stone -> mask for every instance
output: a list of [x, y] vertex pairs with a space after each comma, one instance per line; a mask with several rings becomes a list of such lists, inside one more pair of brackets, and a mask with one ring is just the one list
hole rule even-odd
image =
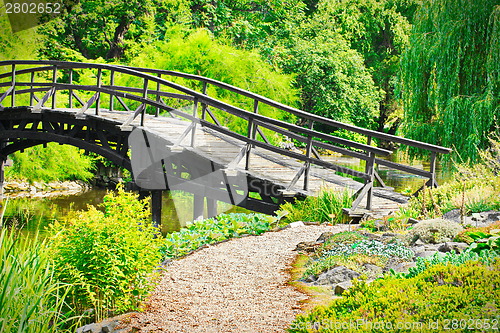
[[304, 279], [304, 282], [309, 283], [311, 283], [317, 280], [317, 277], [314, 275], [310, 275]]
[[427, 244], [425, 243], [420, 239], [417, 239], [414, 243], [415, 246], [423, 246]]
[[500, 221], [500, 212], [498, 211], [489, 211], [481, 213], [481, 215], [483, 218], [483, 222], [488, 224], [489, 225], [494, 222], [499, 221]]
[[349, 281], [360, 276], [359, 273], [347, 268], [343, 266], [338, 266], [323, 273], [319, 275], [318, 279], [313, 283], [316, 285], [334, 285], [342, 282]]
[[323, 243], [333, 236], [335, 234], [331, 232], [323, 232], [318, 238], [316, 241], [316, 242]]
[[469, 244], [462, 242], [445, 242], [447, 243], [440, 244], [439, 248], [438, 246], [438, 251], [446, 253], [446, 252], [450, 252], [453, 251], [456, 253], [460, 253], [466, 250], [469, 246]]
[[460, 209], [454, 209], [444, 214], [442, 217], [444, 219], [453, 221], [457, 223], [461, 223], [461, 214]]
[[293, 222], [288, 225], [292, 228], [296, 227], [300, 227], [304, 226], [304, 223], [301, 221], [295, 221], [297, 222]]
[[366, 262], [363, 266], [363, 267], [372, 274], [369, 275], [373, 275], [377, 276], [383, 273], [383, 269], [380, 267], [379, 266], [367, 263]]
[[408, 223], [412, 225], [415, 224], [419, 223], [420, 221], [416, 219], [412, 218], [409, 218], [408, 221]]
[[415, 256], [416, 258], [420, 257], [425, 258], [434, 256], [435, 254], [439, 254], [437, 255], [443, 257], [445, 255], [441, 252], [437, 251], [421, 251], [423, 252], [416, 253]]
[[310, 241], [308, 242], [301, 242], [298, 244], [297, 244], [295, 249], [293, 250], [296, 251], [301, 251], [310, 252], [314, 252], [321, 243], [319, 243], [314, 241]]
[[354, 285], [352, 283], [351, 281], [344, 281], [346, 282], [342, 282], [334, 286], [334, 293], [337, 295], [341, 295], [347, 290]]

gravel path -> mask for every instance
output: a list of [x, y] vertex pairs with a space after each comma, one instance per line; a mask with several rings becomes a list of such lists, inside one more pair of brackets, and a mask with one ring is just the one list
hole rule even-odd
[[326, 231], [339, 232], [347, 229], [347, 226], [299, 226], [276, 232], [269, 232], [262, 235], [235, 239], [204, 249], [182, 259], [174, 261], [168, 266], [152, 296], [148, 302], [146, 311], [131, 319], [131, 327], [140, 328], [139, 332], [166, 332], [179, 333], [208, 332], [212, 333], [239, 332], [283, 332], [301, 310], [299, 301], [306, 299], [306, 296], [287, 284], [289, 277], [287, 270], [297, 253], [291, 250], [301, 241], [315, 241], [321, 233]]

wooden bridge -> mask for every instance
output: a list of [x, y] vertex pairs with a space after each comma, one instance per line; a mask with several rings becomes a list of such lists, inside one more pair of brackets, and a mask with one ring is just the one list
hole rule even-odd
[[[427, 178], [427, 186], [437, 186], [435, 169], [437, 154], [448, 154], [450, 149], [362, 128], [319, 116], [281, 104], [267, 98], [213, 79], [178, 72], [112, 65], [50, 61], [1, 61], [0, 66], [0, 130], [0, 185], [3, 184], [3, 163], [9, 154], [37, 145], [53, 142], [72, 145], [101, 155], [118, 165], [134, 172], [133, 159], [141, 160], [145, 158], [156, 167], [143, 175], [133, 174], [136, 183], [152, 193], [154, 221], [160, 222], [162, 190], [171, 188], [172, 179], [178, 183], [208, 173], [199, 167], [209, 165], [212, 171], [219, 171], [224, 181], [213, 181], [209, 187], [189, 186], [185, 190], [194, 193], [194, 218], [203, 215], [205, 200], [209, 216], [217, 213], [217, 200], [227, 201], [258, 212], [272, 213], [286, 200], [317, 194], [324, 187], [350, 190], [356, 198], [349, 212], [354, 215], [363, 207], [377, 216], [394, 210], [408, 199], [386, 186], [377, 172], [378, 165]], [[393, 152], [372, 145], [373, 139], [392, 142], [425, 150], [430, 153], [430, 170], [425, 170], [382, 159]], [[151, 150], [151, 139], [156, 140], [166, 154], [187, 153], [189, 162], [157, 158], [139, 149], [131, 149], [130, 139], [135, 130], [143, 134], [147, 148]], [[321, 158], [317, 149], [341, 154], [365, 161], [365, 169], [360, 171], [331, 163]], [[365, 144], [314, 130], [317, 125], [354, 132], [366, 138]], [[294, 123], [290, 123], [265, 116], [270, 109], [278, 109], [301, 120]], [[216, 89], [219, 95], [232, 94], [247, 101], [241, 105], [231, 105], [209, 95]], [[287, 149], [278, 143], [277, 137], [302, 143], [303, 149]], [[228, 116], [237, 121], [244, 130], [237, 131], [224, 126]], [[154, 185], [169, 177], [166, 188]], [[240, 200], [234, 201], [234, 194], [244, 195]]]

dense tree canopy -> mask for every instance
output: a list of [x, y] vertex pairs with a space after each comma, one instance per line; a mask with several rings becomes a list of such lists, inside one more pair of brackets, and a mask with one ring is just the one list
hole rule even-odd
[[500, 0], [437, 0], [425, 2], [417, 12], [409, 47], [404, 56], [402, 63], [402, 94], [405, 106], [404, 133], [411, 138], [453, 147], [464, 158], [477, 159], [478, 148], [485, 148], [488, 142], [487, 137], [498, 125], [500, 114], [500, 79]]

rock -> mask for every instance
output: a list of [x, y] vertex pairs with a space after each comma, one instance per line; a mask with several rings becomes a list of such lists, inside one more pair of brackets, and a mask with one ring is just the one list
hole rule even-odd
[[349, 281], [360, 276], [359, 273], [347, 268], [343, 266], [338, 266], [323, 273], [319, 275], [318, 279], [313, 283], [316, 285], [334, 285], [342, 282]]
[[408, 221], [408, 223], [414, 225], [412, 224], [416, 224], [420, 222], [419, 220], [413, 218], [409, 218]]
[[293, 228], [295, 227], [299, 227], [304, 226], [304, 223], [301, 221], [295, 221], [297, 222], [293, 222], [288, 225]]
[[334, 293], [337, 295], [341, 295], [353, 285], [351, 281], [347, 281], [339, 283], [334, 287]]
[[304, 282], [309, 283], [311, 283], [317, 280], [317, 277], [314, 275], [310, 275], [304, 279]]
[[323, 243], [333, 236], [335, 234], [331, 232], [323, 232], [318, 238], [316, 241], [316, 242]]
[[450, 252], [453, 251], [456, 253], [460, 253], [467, 249], [469, 246], [469, 244], [461, 242], [445, 242], [447, 243], [440, 244], [439, 248], [438, 246], [438, 251], [446, 253], [446, 252]]
[[480, 214], [483, 220], [483, 223], [487, 223], [489, 225], [494, 222], [499, 221], [500, 221], [500, 212], [498, 211], [489, 211], [481, 213]]
[[427, 244], [425, 243], [420, 239], [417, 239], [414, 243], [415, 246], [423, 246]]
[[321, 243], [319, 243], [314, 241], [310, 241], [308, 242], [301, 242], [298, 244], [297, 244], [295, 249], [293, 250], [296, 251], [301, 251], [310, 252], [314, 252]]
[[445, 255], [441, 252], [437, 251], [421, 251], [423, 252], [416, 253], [415, 256], [416, 258], [420, 257], [425, 258], [434, 256], [436, 254], [440, 255], [438, 256], [443, 256]]
[[383, 273], [383, 269], [380, 267], [379, 266], [367, 263], [366, 262], [363, 266], [366, 270], [370, 272], [371, 274], [368, 275], [378, 276], [382, 274]]
[[453, 221], [457, 223], [461, 223], [461, 214], [460, 209], [454, 209], [444, 214], [442, 217], [444, 219]]
[[392, 269], [394, 272], [399, 273], [407, 273], [411, 267], [416, 267], [416, 263], [414, 262], [404, 262], [396, 264], [392, 268], [391, 266], [388, 270]]

